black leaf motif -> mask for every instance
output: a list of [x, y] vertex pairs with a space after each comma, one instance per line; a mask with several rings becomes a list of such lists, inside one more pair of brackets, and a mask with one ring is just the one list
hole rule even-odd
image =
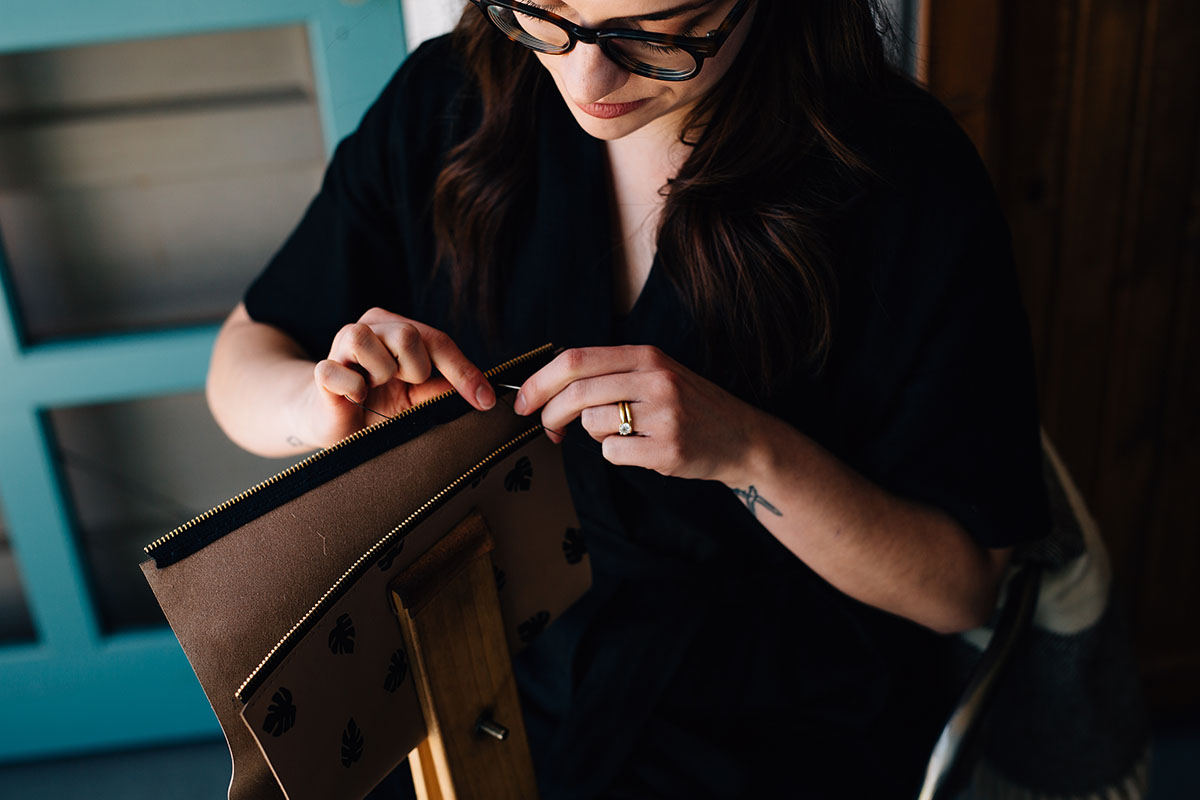
[[543, 632], [550, 619], [550, 613], [544, 610], [539, 612], [525, 621], [519, 624], [518, 629], [518, 634], [521, 641], [526, 644], [530, 642]]
[[505, 489], [511, 492], [526, 491], [530, 490], [532, 474], [533, 474], [532, 465], [528, 457], [522, 456], [505, 477], [504, 481]]
[[269, 706], [263, 725], [263, 730], [275, 737], [279, 737], [294, 726], [296, 718], [296, 710], [291, 693], [286, 687], [281, 687], [272, 695], [272, 702]]
[[564, 537], [562, 547], [564, 555], [568, 564], [577, 564], [581, 562], [583, 557], [587, 552], [587, 548], [582, 533], [579, 529], [571, 528], [567, 528]]
[[384, 684], [385, 691], [394, 692], [403, 682], [408, 673], [408, 662], [406, 653], [402, 648], [395, 651], [392, 655], [389, 662], [388, 669]]
[[404, 548], [405, 539], [401, 538], [390, 546], [378, 563], [379, 569], [385, 572], [391, 569], [394, 564], [396, 558], [400, 555]]
[[503, 590], [506, 584], [506, 574], [504, 570], [493, 564], [493, 570], [497, 591]]
[[364, 737], [352, 717], [342, 735], [341, 762], [343, 766], [348, 768], [362, 757], [364, 745]]
[[337, 620], [328, 638], [328, 646], [333, 654], [352, 654], [354, 650], [354, 642], [356, 631], [352, 620], [349, 614], [342, 614]]

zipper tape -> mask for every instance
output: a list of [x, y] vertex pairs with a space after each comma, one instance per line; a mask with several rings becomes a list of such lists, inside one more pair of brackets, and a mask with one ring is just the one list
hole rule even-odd
[[[159, 570], [177, 563], [237, 529], [391, 449], [415, 438], [431, 428], [454, 420], [474, 410], [456, 391], [450, 391], [398, 415], [362, 430], [273, 476], [175, 529], [144, 548]], [[498, 382], [518, 384], [550, 360], [553, 355], [554, 346], [547, 344], [490, 369], [485, 375], [494, 384]]]

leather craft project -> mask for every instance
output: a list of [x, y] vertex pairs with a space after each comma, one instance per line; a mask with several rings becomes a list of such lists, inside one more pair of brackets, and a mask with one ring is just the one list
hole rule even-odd
[[[515, 415], [505, 391], [489, 412], [477, 412], [452, 391], [341, 441], [181, 526], [148, 546], [141, 566], [221, 724], [233, 758], [230, 800], [364, 796], [424, 739], [425, 729], [397, 619], [389, 600], [388, 583], [468, 514], [480, 511], [494, 535], [497, 588], [510, 651], [516, 653], [585, 592], [591, 583], [590, 567], [567, 488], [560, 455], [535, 420]], [[518, 384], [551, 358], [548, 344], [485, 373], [493, 383]]]

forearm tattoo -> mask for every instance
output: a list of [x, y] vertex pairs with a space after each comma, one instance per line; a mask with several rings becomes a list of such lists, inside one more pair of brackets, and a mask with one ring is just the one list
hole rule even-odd
[[300, 447], [307, 448], [308, 446], [301, 440], [297, 437], [293, 435], [289, 435], [286, 440], [287, 444], [294, 447]]
[[757, 510], [759, 506], [764, 508], [771, 513], [777, 516], [783, 516], [782, 512], [774, 506], [759, 494], [755, 486], [751, 485], [745, 490], [734, 488], [733, 491], [738, 498], [742, 500], [753, 515], [757, 517]]

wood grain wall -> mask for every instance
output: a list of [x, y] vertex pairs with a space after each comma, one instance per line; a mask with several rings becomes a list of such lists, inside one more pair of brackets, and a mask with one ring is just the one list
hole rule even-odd
[[1200, 390], [1200, 2], [1184, 0], [924, 0], [920, 41], [921, 76], [954, 112], [982, 151], [1008, 215], [1035, 345], [1043, 421], [1079, 483], [1108, 541], [1117, 576], [1132, 606], [1138, 655], [1149, 698], [1160, 714], [1200, 711]]

